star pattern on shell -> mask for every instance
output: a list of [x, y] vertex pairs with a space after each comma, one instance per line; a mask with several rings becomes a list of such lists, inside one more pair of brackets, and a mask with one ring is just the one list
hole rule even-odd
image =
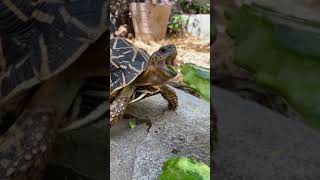
[[122, 38], [112, 38], [110, 42], [110, 71], [112, 72], [110, 78], [111, 93], [123, 88], [135, 80], [146, 68], [148, 64], [149, 56], [147, 52], [135, 46], [126, 40]]

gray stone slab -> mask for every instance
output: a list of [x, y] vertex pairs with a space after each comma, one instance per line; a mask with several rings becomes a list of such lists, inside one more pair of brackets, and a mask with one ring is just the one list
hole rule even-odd
[[210, 104], [204, 101], [182, 91], [175, 89], [178, 95], [179, 101], [179, 106], [176, 112], [172, 111], [167, 111], [167, 102], [159, 95], [154, 96], [133, 104], [129, 107], [128, 112], [140, 118], [152, 120], [152, 126], [149, 132], [147, 132], [147, 127], [143, 125], [138, 125], [137, 128], [131, 129], [128, 128], [128, 121], [124, 120], [111, 129], [110, 150], [111, 179], [114, 180], [150, 180], [157, 179], [161, 172], [164, 161], [173, 156], [192, 156], [208, 164], [210, 156], [209, 134], [210, 128]]
[[214, 86], [214, 98], [219, 118], [219, 129], [220, 141], [214, 156], [212, 157], [215, 161], [217, 165], [217, 169], [215, 169], [215, 179], [224, 180], [238, 180], [242, 179], [247, 180], [320, 180], [320, 134], [299, 121], [289, 119], [258, 104], [245, 100], [238, 96], [232, 93]]

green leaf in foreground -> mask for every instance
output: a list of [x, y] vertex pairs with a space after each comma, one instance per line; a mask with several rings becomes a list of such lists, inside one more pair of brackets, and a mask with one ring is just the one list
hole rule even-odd
[[183, 76], [183, 81], [187, 83], [190, 87], [200, 94], [205, 100], [210, 101], [210, 73], [209, 69], [202, 67], [196, 65], [191, 63], [187, 63], [183, 65], [181, 69], [181, 72]]
[[133, 129], [136, 127], [136, 121], [134, 120], [130, 120], [129, 125], [130, 128]]
[[174, 157], [165, 162], [165, 164], [163, 168], [163, 172], [160, 177], [160, 180], [210, 180], [210, 167], [205, 164], [201, 162], [198, 162], [190, 158], [180, 157]]

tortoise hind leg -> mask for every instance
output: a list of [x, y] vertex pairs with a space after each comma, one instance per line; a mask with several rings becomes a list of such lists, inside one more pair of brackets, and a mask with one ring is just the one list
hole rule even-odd
[[3, 162], [3, 165], [0, 165], [0, 180], [8, 179], [17, 180], [40, 179], [42, 175], [42, 171], [45, 167], [55, 136], [54, 129], [55, 131], [55, 111], [50, 108], [39, 107], [37, 108], [26, 110], [20, 115], [16, 122], [6, 133], [3, 137], [3, 141], [0, 144], [0, 162]]
[[160, 92], [164, 99], [166, 99], [168, 102], [168, 108], [171, 110], [176, 110], [178, 106], [178, 98], [175, 91], [171, 88], [165, 85], [161, 86], [160, 87]]
[[111, 127], [117, 122], [122, 119], [125, 111], [129, 102], [129, 97], [119, 97], [114, 100], [115, 101], [111, 104], [110, 109], [110, 123]]
[[114, 100], [110, 106], [110, 125], [111, 127], [118, 121], [122, 119], [125, 113], [125, 111], [130, 101], [130, 99], [133, 93], [135, 88], [134, 87], [129, 85], [129, 86], [123, 88], [120, 93], [118, 97]]

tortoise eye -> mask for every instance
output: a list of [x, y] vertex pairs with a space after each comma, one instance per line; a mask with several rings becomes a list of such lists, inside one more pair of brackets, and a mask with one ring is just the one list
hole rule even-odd
[[166, 51], [166, 49], [164, 48], [160, 48], [159, 51], [161, 53], [165, 53]]

